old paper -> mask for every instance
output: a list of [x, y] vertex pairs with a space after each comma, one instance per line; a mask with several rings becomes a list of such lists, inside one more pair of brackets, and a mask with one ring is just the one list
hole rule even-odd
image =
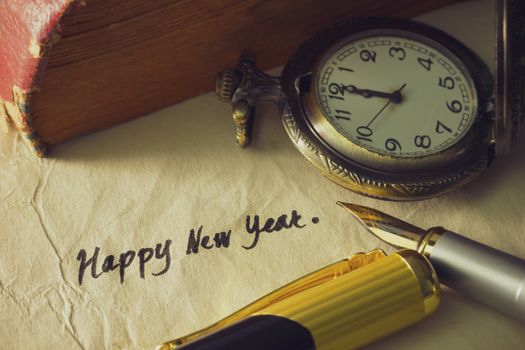
[[[368, 234], [335, 202], [339, 200], [372, 206], [424, 227], [441, 225], [525, 259], [525, 182], [525, 165], [521, 155], [525, 150], [524, 136], [510, 156], [497, 161], [478, 181], [452, 194], [416, 203], [388, 203], [353, 194], [324, 179], [305, 161], [288, 140], [273, 106], [258, 107], [253, 146], [243, 151], [235, 146], [229, 108], [210, 93], [107, 131], [100, 132], [56, 147], [50, 159], [36, 159], [13, 131], [1, 137], [0, 152], [0, 348], [138, 349], [155, 347], [159, 343], [202, 328], [289, 281], [352, 254], [377, 248], [393, 250]], [[518, 349], [525, 343], [525, 327], [506, 316], [445, 289], [438, 313], [417, 325], [374, 344], [367, 349]], [[481, 1], [446, 8], [420, 18], [458, 36], [490, 62], [493, 48], [493, 2]], [[275, 218], [285, 214], [289, 220], [294, 210], [304, 228], [296, 227], [262, 235], [255, 246], [245, 227], [246, 217]], [[212, 249], [187, 245], [193, 231], [193, 238], [210, 236], [205, 245]], [[80, 284], [79, 269], [83, 265], [85, 270]], [[217, 232], [221, 243], [213, 240]], [[96, 254], [96, 270], [92, 268]]]

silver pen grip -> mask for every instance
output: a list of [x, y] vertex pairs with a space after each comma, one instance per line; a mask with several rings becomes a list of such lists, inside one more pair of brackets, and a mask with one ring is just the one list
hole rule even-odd
[[436, 242], [429, 259], [434, 266], [441, 283], [478, 300], [518, 319], [525, 323], [525, 261], [513, 256], [461, 236], [447, 230]]

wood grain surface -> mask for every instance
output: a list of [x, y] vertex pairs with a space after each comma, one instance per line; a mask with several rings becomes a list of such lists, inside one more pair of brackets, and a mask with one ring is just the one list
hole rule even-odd
[[256, 54], [259, 68], [267, 69], [281, 65], [306, 38], [333, 22], [358, 16], [379, 15], [410, 17], [456, 1], [452, 0], [421, 1], [413, 0], [386, 1], [348, 0], [287, 0], [283, 1], [189, 0], [170, 1], [114, 0], [87, 0], [84, 6], [75, 7], [65, 14], [60, 23], [60, 39], [51, 49], [44, 78], [31, 97], [31, 126], [44, 144], [53, 145], [80, 135], [111, 126], [143, 115], [203, 93], [212, 90], [216, 73], [226, 67], [235, 65], [242, 50], [249, 49]]

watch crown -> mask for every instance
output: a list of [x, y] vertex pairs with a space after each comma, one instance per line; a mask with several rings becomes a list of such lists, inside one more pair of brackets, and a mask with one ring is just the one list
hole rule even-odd
[[231, 101], [232, 97], [236, 90], [239, 86], [241, 78], [241, 74], [238, 70], [234, 69], [225, 69], [225, 70], [217, 74], [215, 91], [221, 101], [227, 102]]

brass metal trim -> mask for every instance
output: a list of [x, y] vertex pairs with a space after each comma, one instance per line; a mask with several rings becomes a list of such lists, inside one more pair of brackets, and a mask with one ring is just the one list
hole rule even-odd
[[[402, 201], [424, 199], [445, 193], [473, 180], [476, 176], [487, 168], [491, 160], [490, 139], [490, 131], [492, 126], [491, 95], [491, 76], [488, 69], [478, 56], [455, 39], [444, 33], [419, 23], [402, 20], [379, 18], [363, 20], [355, 20], [339, 24], [320, 33], [303, 44], [285, 67], [281, 80], [283, 91], [287, 97], [286, 104], [282, 106], [281, 115], [286, 131], [298, 149], [323, 175], [340, 185], [355, 192], [377, 198]], [[298, 94], [295, 88], [297, 78], [309, 72], [315, 77], [315, 70], [322, 58], [318, 54], [329, 50], [336, 43], [351, 35], [379, 28], [410, 31], [426, 35], [438, 43], [448, 42], [446, 47], [456, 56], [461, 58], [474, 80], [478, 103], [478, 112], [476, 121], [466, 136], [448, 150], [435, 154], [435, 158], [428, 156], [427, 161], [420, 158], [400, 160], [393, 157], [379, 155], [355, 145], [349, 151], [351, 155], [342, 154], [320, 135], [312, 124], [318, 123], [322, 115], [311, 93]], [[340, 140], [344, 137], [333, 132], [330, 140]]]
[[352, 191], [371, 197], [400, 201], [430, 198], [437, 195], [445, 193], [473, 180], [477, 176], [486, 169], [488, 162], [488, 156], [484, 155], [470, 165], [460, 167], [447, 174], [429, 179], [420, 178], [416, 176], [412, 180], [400, 181], [392, 180], [370, 176], [358, 165], [353, 166], [334, 157], [318, 147], [318, 145], [299, 128], [288, 104], [282, 108], [281, 117], [285, 130], [297, 149], [308, 159], [311, 164], [330, 180]]
[[437, 242], [446, 231], [443, 227], [433, 227], [427, 231], [425, 235], [419, 243], [417, 251], [422, 254], [428, 258], [432, 255], [433, 250]]
[[396, 253], [396, 254], [401, 256], [414, 273], [420, 286], [424, 301], [425, 314], [427, 315], [433, 313], [438, 307], [440, 300], [440, 286], [437, 275], [433, 267], [427, 257], [412, 250], [403, 250]]
[[[333, 53], [346, 44], [372, 35], [382, 35], [383, 31], [375, 29], [356, 33], [334, 43], [313, 65], [310, 89], [311, 93], [305, 94], [303, 101], [305, 113], [311, 127], [318, 137], [324, 140], [327, 146], [344, 157], [350, 158], [364, 165], [387, 171], [411, 171], [445, 166], [464, 157], [473, 146], [481, 138], [479, 128], [472, 127], [478, 114], [483, 110], [478, 104], [478, 96], [474, 94], [472, 103], [474, 107], [471, 112], [472, 116], [471, 122], [462, 138], [457, 140], [451, 145], [436, 153], [417, 157], [399, 157], [394, 155], [382, 154], [367, 149], [349, 140], [338, 132], [325, 116], [320, 107], [318, 85], [321, 74], [320, 70]], [[423, 42], [431, 42], [432, 47], [435, 47], [453, 61], [460, 70], [464, 72], [466, 82], [472, 91], [476, 91], [475, 84], [463, 62], [452, 52], [438, 42], [419, 34], [403, 30], [389, 30], [388, 36], [393, 35]]]

